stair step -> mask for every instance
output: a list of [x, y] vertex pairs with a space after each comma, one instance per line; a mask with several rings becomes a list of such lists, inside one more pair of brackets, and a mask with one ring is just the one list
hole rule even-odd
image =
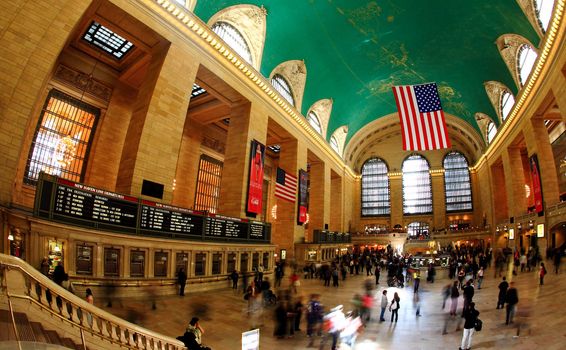
[[50, 342], [49, 341], [49, 340], [44, 333], [44, 330], [40, 322], [30, 322], [30, 324], [34, 333], [37, 342], [46, 343]]
[[0, 310], [0, 341], [13, 341], [17, 340], [16, 337], [12, 323], [10, 312], [6, 310]]
[[48, 338], [48, 342], [52, 344], [63, 345], [61, 339], [56, 331], [46, 330], [44, 330], [44, 333], [47, 338]]

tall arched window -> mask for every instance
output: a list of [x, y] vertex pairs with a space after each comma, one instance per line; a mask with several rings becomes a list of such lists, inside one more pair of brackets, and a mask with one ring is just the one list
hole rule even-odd
[[554, 6], [555, 0], [533, 0], [534, 2], [535, 11], [538, 21], [543, 33], [546, 33], [552, 14]]
[[387, 165], [382, 159], [376, 158], [371, 158], [365, 162], [361, 169], [362, 183], [361, 203], [362, 211], [362, 216], [389, 215], [391, 211], [390, 208], [390, 190]]
[[291, 88], [287, 81], [281, 75], [277, 74], [276, 74], [271, 78], [271, 83], [275, 90], [279, 92], [281, 96], [287, 100], [290, 104], [294, 106], [295, 104]]
[[472, 200], [471, 183], [468, 165], [468, 163], [464, 155], [458, 152], [451, 152], [446, 155], [443, 164], [445, 172], [444, 174], [446, 207], [446, 212], [463, 211], [468, 211], [472, 210]]
[[519, 50], [517, 66], [521, 87], [525, 84], [531, 72], [538, 55], [534, 49], [529, 45], [524, 44]]
[[330, 145], [332, 149], [336, 152], [340, 154], [339, 147], [337, 140], [335, 137], [336, 136], [331, 136], [330, 141]]
[[252, 59], [251, 52], [248, 45], [246, 41], [240, 32], [233, 26], [225, 22], [219, 21], [213, 25], [211, 29], [222, 39], [239, 55], [246, 61], [251, 64], [253, 64]]
[[486, 129], [486, 136], [488, 144], [491, 143], [495, 136], [497, 132], [497, 129], [494, 123], [493, 122], [489, 122]]
[[501, 95], [501, 106], [500, 104], [501, 110], [501, 115], [503, 120], [506, 120], [515, 103], [515, 100], [513, 95], [508, 91], [504, 91]]
[[403, 183], [403, 210], [404, 214], [427, 214], [432, 213], [432, 198], [431, 177], [429, 171], [430, 167], [426, 159], [419, 155], [410, 155], [403, 163], [402, 169]]
[[313, 129], [314, 129], [320, 134], [322, 134], [322, 130], [321, 125], [319, 119], [315, 113], [311, 111], [312, 112], [309, 112], [307, 116], [307, 120]]

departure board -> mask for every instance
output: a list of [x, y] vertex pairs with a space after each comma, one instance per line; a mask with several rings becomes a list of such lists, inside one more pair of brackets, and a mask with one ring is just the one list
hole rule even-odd
[[138, 201], [135, 197], [131, 197], [94, 188], [62, 179], [58, 179], [55, 194], [55, 202], [53, 210], [54, 217], [72, 217], [80, 219], [121, 226], [131, 227], [135, 228], [137, 223]]
[[41, 174], [37, 188], [34, 212], [36, 216], [69, 224], [140, 235], [155, 236], [182, 239], [218, 241], [233, 241], [265, 243], [270, 241], [270, 224], [262, 222], [201, 212], [111, 192], [60, 178], [56, 176]]
[[143, 230], [148, 230], [193, 235], [202, 235], [204, 218], [201, 214], [188, 209], [171, 206], [145, 200], [142, 200], [140, 227]]

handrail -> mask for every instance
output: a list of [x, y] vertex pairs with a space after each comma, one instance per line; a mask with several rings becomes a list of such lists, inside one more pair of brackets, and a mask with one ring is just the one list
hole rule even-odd
[[[0, 270], [19, 270], [25, 278], [26, 297], [44, 309], [63, 318], [64, 312], [68, 317], [68, 322], [93, 335], [110, 341], [120, 346], [131, 349], [180, 350], [186, 349], [181, 341], [149, 330], [131, 323], [102, 310], [71, 293], [55, 283], [21, 259], [0, 253]], [[8, 297], [23, 297], [9, 292], [9, 286], [5, 286]]]

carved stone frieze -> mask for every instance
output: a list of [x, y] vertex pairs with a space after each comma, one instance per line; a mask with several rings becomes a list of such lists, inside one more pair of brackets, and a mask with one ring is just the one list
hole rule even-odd
[[295, 108], [299, 111], [301, 111], [302, 103], [303, 96], [306, 82], [307, 71], [303, 60], [291, 60], [282, 63], [275, 67], [271, 73], [270, 78], [274, 76], [275, 74], [279, 74], [285, 78], [285, 79], [290, 85], [295, 103]]
[[218, 153], [224, 154], [226, 145], [222, 142], [218, 140], [208, 136], [204, 136], [202, 142], [202, 146], [210, 149]]
[[90, 96], [108, 103], [110, 100], [112, 93], [112, 88], [106, 85], [102, 82], [85, 73], [70, 67], [60, 64], [55, 71], [54, 78], [64, 84], [73, 87]]
[[237, 29], [247, 42], [253, 60], [252, 65], [255, 69], [259, 71], [261, 63], [266, 33], [266, 23], [267, 11], [263, 6], [259, 7], [247, 4], [242, 4], [229, 7], [218, 12], [210, 18], [207, 25], [211, 26], [215, 23], [220, 21], [228, 23]]
[[486, 114], [484, 113], [479, 112], [474, 115], [477, 123], [479, 127], [483, 138], [487, 145], [487, 128], [490, 122], [493, 122], [492, 118]]

